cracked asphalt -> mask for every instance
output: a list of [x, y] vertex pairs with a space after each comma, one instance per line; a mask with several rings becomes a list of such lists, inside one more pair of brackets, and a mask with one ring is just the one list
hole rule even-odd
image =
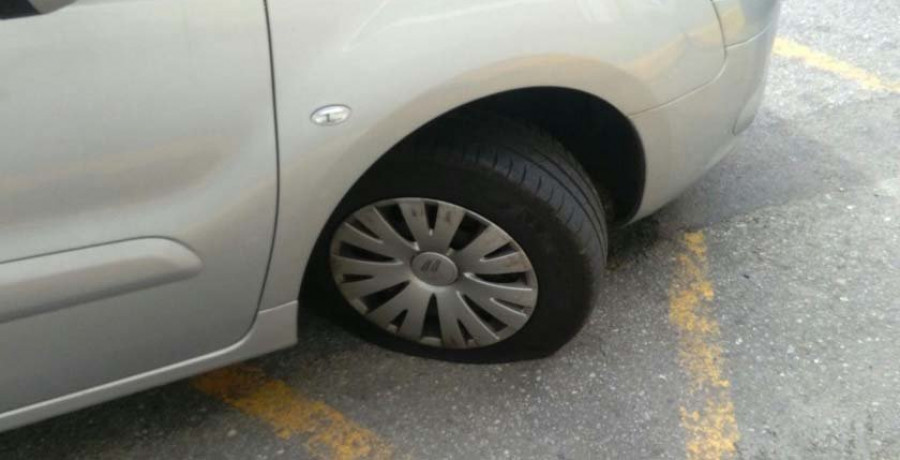
[[[766, 99], [759, 115], [734, 152], [677, 201], [653, 216], [615, 234], [600, 306], [583, 332], [559, 354], [544, 360], [497, 365], [461, 365], [404, 356], [374, 346], [304, 310], [298, 346], [248, 363], [278, 385], [299, 415], [310, 403], [318, 408], [312, 428], [291, 423], [284, 414], [214, 396], [195, 381], [183, 381], [0, 435], [0, 459], [213, 458], [217, 459], [346, 458], [348, 438], [372, 458], [629, 458], [706, 458], [690, 453], [691, 440], [715, 446], [721, 439], [691, 430], [690, 407], [722, 406], [719, 428], [734, 448], [717, 451], [723, 459], [900, 459], [900, 89], [900, 44], [900, 4], [895, 0], [786, 0], [778, 35], [891, 83], [880, 89], [869, 88], [844, 71], [798, 57], [773, 56]], [[715, 327], [709, 337], [714, 357], [711, 367], [723, 384], [709, 405], [694, 389], [685, 336], [672, 312], [679, 287], [672, 282], [688, 255], [703, 269], [694, 274], [712, 290], [692, 300]]]

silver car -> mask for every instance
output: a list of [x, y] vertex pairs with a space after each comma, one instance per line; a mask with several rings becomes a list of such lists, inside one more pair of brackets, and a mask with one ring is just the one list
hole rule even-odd
[[596, 303], [607, 254], [607, 229], [643, 218], [674, 198], [721, 158], [753, 118], [760, 103], [779, 7], [779, 0], [352, 0], [0, 0], [0, 165], [0, 431], [293, 345], [299, 293], [380, 343], [414, 353], [460, 360], [500, 360], [545, 356], [562, 346], [581, 328]]

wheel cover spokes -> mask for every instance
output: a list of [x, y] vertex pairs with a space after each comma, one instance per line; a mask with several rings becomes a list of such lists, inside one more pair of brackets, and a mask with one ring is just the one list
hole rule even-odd
[[379, 202], [359, 209], [341, 223], [333, 237], [330, 251], [332, 275], [342, 295], [365, 318], [384, 330], [411, 341], [442, 348], [472, 348], [489, 346], [508, 338], [523, 328], [532, 315], [539, 299], [536, 273], [523, 249], [499, 226], [470, 210], [444, 201], [420, 198], [399, 198]]

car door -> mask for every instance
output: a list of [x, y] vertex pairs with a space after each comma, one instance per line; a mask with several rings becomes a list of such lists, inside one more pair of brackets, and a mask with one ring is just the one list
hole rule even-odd
[[131, 376], [222, 349], [239, 340], [254, 322], [271, 248], [275, 217], [277, 170], [272, 88], [264, 0], [80, 0], [54, 13], [0, 21], [0, 413]]

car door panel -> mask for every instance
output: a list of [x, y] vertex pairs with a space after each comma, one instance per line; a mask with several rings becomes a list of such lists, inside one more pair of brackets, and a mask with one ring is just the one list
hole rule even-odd
[[[219, 350], [241, 339], [255, 318], [274, 231], [277, 171], [268, 41], [263, 0], [82, 0], [56, 13], [0, 22], [0, 279], [18, 288], [0, 290], [0, 413]], [[43, 280], [47, 292], [29, 291]]]

